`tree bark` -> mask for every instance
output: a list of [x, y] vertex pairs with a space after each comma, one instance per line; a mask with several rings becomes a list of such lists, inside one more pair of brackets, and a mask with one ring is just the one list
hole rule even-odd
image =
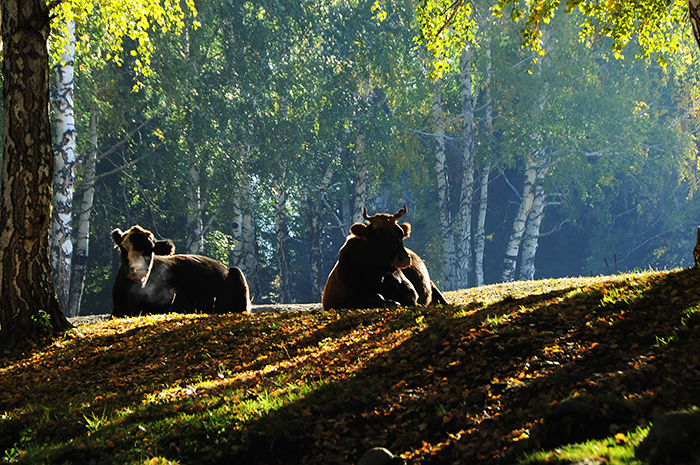
[[475, 238], [475, 272], [476, 286], [484, 286], [484, 263], [485, 241], [486, 236], [485, 231], [485, 224], [488, 202], [488, 191], [491, 166], [487, 164], [482, 169], [480, 177], [480, 187], [479, 208]]
[[353, 197], [353, 206], [352, 223], [363, 222], [362, 208], [366, 206], [366, 202], [368, 182], [368, 172], [365, 155], [365, 140], [363, 134], [358, 134], [356, 138], [355, 151], [355, 177]]
[[185, 249], [188, 254], [202, 254], [204, 250], [203, 211], [203, 201], [201, 193], [199, 169], [197, 165], [197, 158], [194, 151], [194, 147], [191, 147], [188, 156], [188, 177], [186, 185], [187, 212], [186, 219], [187, 225], [185, 243]]
[[275, 220], [276, 246], [279, 275], [279, 284], [280, 290], [279, 295], [280, 303], [292, 303], [291, 290], [291, 279], [289, 249], [289, 234], [287, 222], [287, 196], [285, 182], [285, 177], [283, 174], [277, 185], [272, 190], [275, 202]]
[[72, 218], [73, 195], [75, 179], [76, 147], [77, 134], [75, 125], [74, 102], [74, 69], [75, 51], [74, 22], [70, 21], [66, 25], [65, 47], [61, 54], [61, 62], [54, 67], [56, 88], [51, 100], [55, 121], [54, 168], [53, 181], [53, 204], [51, 220], [50, 249], [51, 264], [56, 294], [62, 309], [69, 314], [69, 307], [71, 275], [71, 266], [73, 253], [72, 232], [73, 227]]
[[441, 82], [437, 80], [435, 88], [435, 95], [432, 107], [432, 111], [435, 139], [436, 170], [438, 197], [438, 206], [442, 237], [442, 244], [444, 271], [444, 282], [441, 287], [445, 290], [451, 290], [455, 288], [455, 279], [454, 266], [455, 258], [454, 237], [449, 206], [450, 202], [449, 195], [449, 182], [446, 159], [444, 129], [442, 117]]
[[327, 276], [322, 275], [323, 265], [322, 242], [322, 229], [323, 227], [322, 218], [326, 213], [325, 202], [325, 198], [327, 191], [327, 187], [332, 177], [332, 169], [327, 169], [322, 179], [317, 193], [308, 193], [306, 198], [307, 208], [306, 220], [309, 237], [310, 249], [310, 265], [312, 285], [312, 294], [314, 299], [321, 299]]
[[693, 31], [698, 47], [700, 47], [700, 0], [688, 0], [689, 16]]
[[467, 288], [471, 259], [472, 202], [473, 200], [474, 180], [475, 142], [474, 133], [474, 102], [472, 91], [472, 77], [471, 73], [472, 61], [472, 48], [463, 51], [460, 61], [460, 73], [461, 83], [460, 87], [462, 103], [462, 127], [463, 139], [462, 162], [462, 179], [459, 210], [460, 217], [459, 230], [457, 234], [456, 283], [457, 288]]
[[89, 131], [88, 136], [91, 147], [88, 157], [84, 164], [85, 168], [84, 175], [85, 183], [80, 211], [78, 213], [78, 232], [73, 262], [73, 271], [71, 281], [71, 288], [67, 316], [73, 317], [79, 315], [88, 261], [89, 249], [90, 218], [94, 203], [96, 164], [97, 160], [98, 124], [98, 116], [95, 108], [90, 114]]
[[[480, 184], [479, 210], [475, 237], [475, 270], [476, 286], [481, 286], [485, 284], [484, 271], [484, 264], [485, 242], [486, 237], [485, 230], [485, 225], [488, 203], [488, 192], [490, 173], [493, 166], [492, 161], [487, 160], [481, 170]], [[494, 147], [493, 106], [493, 102], [491, 94], [492, 70], [492, 60], [491, 37], [487, 35], [485, 51], [486, 60], [485, 99], [485, 122], [489, 137], [489, 153], [493, 156], [496, 152]]]
[[56, 334], [71, 327], [61, 310], [54, 290], [49, 261], [49, 234], [52, 196], [53, 160], [49, 114], [49, 62], [48, 58], [49, 12], [45, 0], [2, 0], [0, 26], [3, 42], [3, 115], [4, 119], [2, 173], [0, 192], [0, 342], [5, 349], [15, 347], [29, 338]]
[[544, 217], [545, 199], [545, 194], [544, 189], [541, 183], [543, 177], [543, 173], [539, 173], [537, 177], [538, 179], [538, 184], [535, 188], [533, 203], [526, 222], [522, 247], [521, 262], [519, 276], [519, 280], [530, 280], [534, 279], [535, 271], [535, 257], [537, 249], [541, 222]]
[[525, 228], [525, 224], [527, 217], [531, 210], [534, 198], [534, 193], [533, 188], [536, 177], [537, 171], [533, 157], [529, 157], [525, 169], [525, 178], [522, 197], [516, 216], [513, 222], [513, 227], [506, 250], [504, 261], [504, 270], [502, 276], [502, 282], [509, 282], [514, 281], [516, 265], [521, 243]]
[[250, 288], [251, 302], [260, 299], [260, 286], [257, 243], [251, 178], [246, 169], [248, 154], [248, 148], [243, 148], [241, 155], [241, 165], [242, 176], [237, 191], [237, 196], [232, 224], [232, 233], [234, 240], [234, 244], [231, 254], [231, 266], [238, 266], [243, 272]]

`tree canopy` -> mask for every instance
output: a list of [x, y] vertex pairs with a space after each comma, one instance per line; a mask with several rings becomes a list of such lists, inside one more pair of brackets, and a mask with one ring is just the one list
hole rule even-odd
[[491, 14], [497, 17], [505, 17], [521, 26], [522, 46], [531, 49], [541, 56], [544, 52], [542, 39], [544, 30], [557, 14], [581, 14], [584, 20], [580, 22], [578, 33], [580, 42], [588, 46], [604, 37], [612, 39], [610, 46], [616, 57], [622, 58], [626, 47], [633, 41], [638, 45], [637, 56], [647, 58], [653, 55], [660, 63], [665, 64], [668, 56], [678, 51], [687, 27], [686, 17], [690, 17], [696, 39], [700, 45], [700, 34], [696, 26], [698, 22], [698, 2], [681, 0], [644, 0], [632, 2], [622, 1], [572, 0], [564, 2], [560, 0], [529, 0], [522, 2], [515, 0], [499, 0], [487, 10], [486, 6], [463, 0], [421, 0], [416, 7], [417, 19], [421, 28], [415, 40], [424, 44], [437, 61], [436, 72], [445, 68], [455, 52], [450, 50], [459, 50], [469, 43], [473, 44], [478, 24], [477, 17]]

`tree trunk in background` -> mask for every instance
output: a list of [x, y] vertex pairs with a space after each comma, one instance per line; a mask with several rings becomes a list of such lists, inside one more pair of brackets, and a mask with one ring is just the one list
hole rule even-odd
[[322, 229], [324, 225], [321, 218], [326, 215], [325, 200], [328, 185], [332, 177], [332, 169], [327, 169], [320, 184], [317, 194], [311, 194], [307, 193], [306, 201], [307, 207], [306, 221], [309, 234], [310, 248], [310, 265], [312, 285], [312, 294], [315, 301], [320, 301], [327, 277], [323, 272], [322, 237]]
[[363, 134], [358, 134], [356, 138], [355, 151], [355, 176], [353, 198], [353, 206], [352, 223], [363, 222], [362, 208], [366, 205], [366, 201], [368, 182], [368, 172], [365, 155], [365, 140]]
[[460, 195], [459, 213], [460, 215], [459, 230], [457, 234], [456, 281], [456, 288], [468, 288], [468, 278], [470, 269], [471, 253], [472, 207], [474, 184], [474, 163], [475, 153], [474, 130], [474, 100], [472, 96], [472, 78], [471, 74], [472, 62], [472, 51], [470, 47], [463, 52], [460, 61], [460, 75], [461, 81], [460, 88], [462, 103], [462, 128], [463, 138], [462, 181]]
[[292, 299], [291, 294], [291, 289], [292, 285], [291, 280], [289, 250], [289, 236], [286, 207], [287, 195], [284, 174], [275, 187], [271, 190], [275, 201], [275, 217], [276, 247], [279, 274], [279, 278], [280, 294], [279, 292], [280, 303], [291, 303]]
[[491, 166], [487, 164], [482, 170], [480, 177], [480, 187], [479, 208], [475, 238], [475, 269], [476, 287], [484, 285], [484, 266], [485, 236], [485, 224], [488, 202], [488, 191]]
[[248, 157], [245, 148], [241, 154], [242, 161], [241, 166], [242, 177], [237, 190], [237, 198], [232, 225], [232, 234], [235, 242], [231, 254], [231, 261], [230, 266], [237, 266], [243, 271], [250, 289], [251, 300], [260, 299], [260, 287], [257, 243], [251, 177], [246, 172], [246, 161]]
[[538, 183], [535, 189], [533, 203], [527, 219], [522, 246], [521, 262], [519, 276], [519, 280], [530, 280], [534, 279], [535, 269], [535, 257], [537, 249], [541, 222], [544, 217], [545, 199], [545, 194], [543, 186], [541, 184], [544, 173], [542, 172], [537, 175]]
[[186, 230], [185, 247], [186, 253], [193, 254], [202, 254], [204, 250], [203, 205], [204, 204], [201, 193], [199, 169], [197, 165], [197, 158], [195, 154], [195, 150], [192, 146], [189, 151], [188, 160], [189, 164], [188, 171], [188, 179], [186, 185], [187, 210], [186, 215], [187, 220]]
[[[490, 173], [493, 167], [493, 160], [486, 160], [485, 165], [481, 168], [480, 183], [479, 209], [476, 229], [475, 248], [475, 268], [476, 286], [482, 286], [485, 284], [484, 273], [484, 263], [485, 241], [486, 237], [485, 230], [485, 225], [488, 203], [488, 192]], [[496, 152], [495, 148], [493, 120], [493, 102], [491, 93], [492, 71], [492, 60], [491, 37], [487, 36], [486, 40], [485, 55], [486, 59], [485, 98], [485, 123], [489, 134], [488, 143], [489, 152], [492, 158]]]
[[0, 26], [3, 42], [3, 138], [2, 177], [0, 185], [0, 343], [4, 349], [14, 348], [29, 338], [56, 334], [71, 327], [61, 310], [54, 289], [49, 261], [49, 234], [52, 196], [53, 158], [49, 112], [49, 61], [48, 57], [49, 13], [45, 0], [3, 0]]
[[74, 70], [75, 50], [74, 23], [70, 22], [66, 24], [66, 44], [61, 56], [61, 63], [54, 67], [56, 89], [50, 101], [54, 111], [55, 123], [54, 165], [53, 180], [53, 199], [50, 235], [50, 250], [52, 273], [57, 297], [64, 312], [68, 312], [71, 275], [71, 262], [73, 253], [72, 232], [72, 210], [76, 155], [76, 135], [74, 108]]
[[244, 252], [242, 234], [242, 229], [243, 216], [241, 207], [239, 204], [241, 201], [240, 195], [236, 200], [233, 209], [233, 217], [231, 221], [231, 234], [233, 241], [229, 255], [229, 266], [235, 266], [244, 269]]
[[85, 183], [80, 211], [78, 213], [78, 232], [73, 262], [73, 269], [69, 302], [67, 316], [71, 317], [80, 315], [80, 308], [88, 262], [89, 246], [90, 218], [93, 207], [95, 187], [94, 189], [96, 169], [98, 133], [97, 112], [94, 108], [90, 115], [89, 131], [88, 136], [91, 147], [88, 157], [84, 164], [85, 168], [83, 176]]
[[442, 237], [442, 244], [444, 271], [444, 283], [440, 286], [445, 290], [453, 290], [455, 285], [454, 265], [455, 259], [454, 238], [450, 215], [449, 184], [446, 159], [444, 129], [442, 117], [441, 81], [437, 80], [435, 88], [435, 95], [432, 107], [432, 115], [434, 128], [435, 140], [436, 173], [437, 177], [438, 206]]
[[529, 157], [526, 165], [523, 192], [520, 204], [514, 220], [512, 230], [506, 250], [504, 261], [504, 270], [502, 276], [502, 282], [509, 282], [514, 281], [515, 277], [515, 269], [522, 239], [525, 228], [525, 224], [527, 217], [531, 210], [534, 198], [534, 192], [533, 188], [537, 172], [533, 157]]

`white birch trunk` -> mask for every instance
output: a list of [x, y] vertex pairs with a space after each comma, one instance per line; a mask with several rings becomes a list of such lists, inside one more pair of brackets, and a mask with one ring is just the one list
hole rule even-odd
[[363, 222], [362, 210], [366, 203], [368, 180], [368, 172], [365, 154], [365, 143], [364, 134], [358, 134], [356, 138], [355, 151], [355, 177], [353, 197], [353, 206], [352, 223]]
[[[484, 273], [484, 264], [485, 242], [486, 237], [485, 226], [488, 203], [488, 191], [490, 174], [492, 167], [491, 161], [487, 161], [481, 171], [480, 182], [479, 212], [477, 221], [475, 247], [475, 270], [476, 286], [482, 286], [485, 284]], [[492, 60], [491, 37], [487, 36], [485, 49], [486, 63], [485, 96], [485, 122], [489, 135], [489, 152], [493, 154], [495, 151], [493, 147], [493, 103], [491, 95], [492, 69]]]
[[185, 242], [185, 249], [187, 253], [194, 254], [203, 254], [204, 248], [203, 205], [200, 183], [200, 175], [195, 154], [194, 149], [190, 149], [189, 159], [188, 178], [186, 186], [187, 212], [186, 218], [187, 226]]
[[460, 61], [460, 87], [462, 103], [462, 131], [463, 135], [462, 168], [462, 181], [460, 195], [459, 213], [460, 217], [459, 229], [457, 233], [456, 282], [457, 288], [467, 288], [470, 268], [471, 252], [472, 207], [474, 184], [474, 163], [475, 153], [474, 130], [474, 100], [472, 94], [472, 78], [471, 74], [472, 60], [472, 52], [470, 47], [463, 52]]
[[455, 286], [454, 264], [455, 260], [454, 238], [449, 206], [449, 183], [446, 160], [444, 129], [442, 117], [441, 83], [438, 79], [435, 88], [435, 95], [432, 107], [432, 111], [435, 139], [435, 146], [436, 168], [438, 200], [438, 206], [442, 238], [442, 244], [444, 271], [444, 282], [441, 287], [445, 290], [453, 290]]
[[488, 191], [491, 166], [487, 165], [481, 170], [480, 181], [480, 186], [479, 209], [477, 221], [475, 243], [475, 272], [476, 286], [484, 286], [484, 263], [485, 241], [486, 236], [485, 231], [485, 225], [488, 202]]
[[543, 173], [537, 175], [538, 180], [538, 184], [535, 189], [533, 204], [527, 219], [522, 246], [521, 262], [519, 276], [519, 280], [530, 280], [534, 279], [535, 271], [535, 257], [537, 249], [541, 223], [544, 217], [545, 199], [545, 194], [544, 189], [541, 183], [543, 177]]
[[515, 271], [521, 243], [524, 232], [526, 219], [531, 210], [534, 198], [534, 193], [533, 189], [537, 171], [533, 157], [529, 157], [527, 162], [525, 172], [525, 177], [522, 198], [515, 218], [513, 222], [513, 227], [505, 253], [504, 266], [502, 277], [502, 282], [510, 282], [515, 280]]
[[78, 231], [73, 260], [73, 270], [71, 282], [71, 286], [67, 317], [73, 317], [79, 315], [88, 261], [89, 249], [90, 218], [94, 203], [96, 165], [97, 161], [98, 123], [97, 111], [93, 109], [90, 115], [88, 138], [90, 142], [91, 149], [85, 163], [84, 177], [85, 183], [80, 210], [78, 214]]
[[283, 174], [276, 187], [272, 189], [273, 196], [275, 201], [275, 217], [276, 247], [279, 275], [279, 284], [280, 290], [279, 295], [280, 303], [291, 303], [291, 280], [289, 250], [289, 235], [287, 223], [287, 219], [286, 206], [287, 196], [284, 176]]
[[249, 147], [242, 147], [240, 154], [241, 159], [240, 168], [242, 175], [240, 183], [236, 190], [236, 201], [234, 205], [234, 212], [232, 222], [232, 235], [234, 243], [230, 255], [230, 266], [239, 267], [244, 273], [250, 289], [251, 301], [255, 301], [260, 298], [260, 287], [257, 244], [252, 187], [252, 181], [246, 169], [249, 151]]
[[70, 292], [71, 264], [73, 251], [72, 234], [72, 210], [76, 155], [76, 136], [74, 108], [74, 94], [75, 24], [69, 21], [66, 25], [66, 44], [61, 56], [61, 63], [54, 67], [56, 90], [52, 97], [51, 102], [55, 117], [54, 169], [53, 180], [53, 194], [50, 237], [50, 254], [55, 290], [62, 309], [67, 312]]
[[240, 204], [241, 200], [241, 196], [239, 195], [235, 202], [233, 209], [233, 217], [231, 221], [231, 233], [233, 241], [229, 257], [229, 266], [235, 266], [240, 268], [245, 271], [244, 261], [245, 257], [243, 243], [243, 216], [242, 209]]

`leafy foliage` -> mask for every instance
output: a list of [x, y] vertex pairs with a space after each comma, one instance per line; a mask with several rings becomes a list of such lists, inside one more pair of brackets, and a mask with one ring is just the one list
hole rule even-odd
[[[666, 64], [668, 57], [682, 48], [682, 42], [687, 26], [687, 2], [675, 0], [669, 2], [658, 0], [646, 0], [634, 2], [572, 0], [563, 3], [559, 0], [529, 0], [522, 2], [515, 0], [500, 0], [490, 8], [495, 17], [506, 17], [513, 22], [521, 24], [522, 46], [534, 51], [538, 55], [544, 55], [543, 33], [555, 15], [580, 13], [584, 18], [579, 27], [580, 41], [589, 45], [605, 38], [613, 39], [610, 48], [616, 58], [624, 58], [623, 51], [633, 39], [641, 47], [637, 57], [649, 58], [653, 54], [661, 64]], [[477, 25], [472, 13], [475, 9], [475, 3], [466, 1], [422, 0], [416, 9], [420, 32], [416, 39], [425, 42], [428, 50], [437, 60], [436, 71], [441, 73], [448, 69], [453, 54], [444, 52], [451, 48], [459, 51], [468, 43], [474, 43]]]
[[586, 399], [616, 423], [605, 448], [590, 448], [592, 455], [615, 464], [618, 448], [631, 448], [642, 436], [636, 428], [648, 425], [655, 414], [695, 406], [700, 347], [697, 341], [700, 273], [695, 268], [668, 272], [502, 284], [449, 293], [450, 306], [429, 309], [363, 310], [304, 313], [206, 316], [202, 315], [169, 315], [113, 320], [77, 328], [63, 337], [20, 352], [6, 353], [0, 361], [0, 448], [7, 460], [23, 463], [65, 462], [140, 463], [176, 462], [221, 463], [229, 462], [354, 463], [367, 448], [384, 445], [413, 463], [477, 462], [487, 464], [511, 463], [524, 452], [546, 446], [543, 419], [555, 404], [570, 398]]
[[[120, 66], [124, 63], [125, 51], [124, 40], [128, 38], [135, 47], [128, 53], [135, 58], [134, 62], [137, 73], [147, 76], [151, 71], [151, 59], [154, 51], [151, 36], [156, 31], [161, 33], [171, 31], [179, 35], [183, 30], [185, 15], [196, 17], [197, 12], [193, 0], [184, 0], [184, 4], [179, 0], [110, 0], [104, 1], [84, 0], [59, 1], [55, 14], [60, 18], [63, 27], [68, 22], [74, 22], [77, 26], [77, 52], [84, 57], [84, 63], [101, 66], [103, 62], [112, 61]], [[59, 28], [59, 34], [52, 35], [52, 45], [57, 52], [63, 50], [67, 36], [63, 28]]]

